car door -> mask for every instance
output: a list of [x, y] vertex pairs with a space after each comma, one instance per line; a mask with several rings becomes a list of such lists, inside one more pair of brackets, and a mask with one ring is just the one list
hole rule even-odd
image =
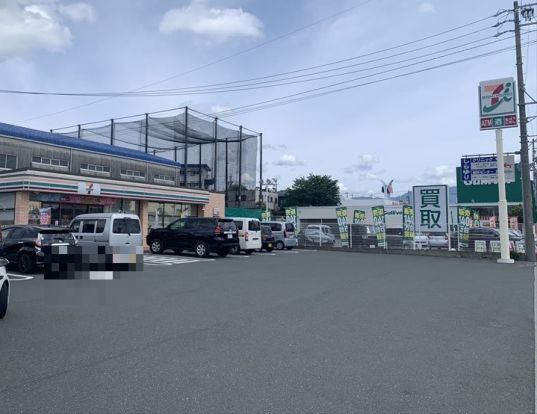
[[8, 228], [2, 229], [1, 233], [0, 248], [0, 257], [4, 257], [8, 259], [10, 259], [10, 247], [13, 243], [13, 238], [12, 240], [11, 235], [17, 228], [15, 227], [10, 227], [12, 228]]
[[95, 235], [96, 219], [83, 219], [81, 225], [80, 231], [78, 239], [80, 245], [93, 245], [95, 242]]
[[185, 219], [178, 219], [168, 225], [168, 226], [162, 234], [163, 242], [166, 247], [172, 248], [181, 248], [185, 247], [185, 235], [184, 233]]
[[7, 236], [4, 242], [4, 257], [11, 261], [15, 262], [17, 261], [18, 251], [24, 246], [24, 242], [25, 230], [23, 227], [15, 227]]

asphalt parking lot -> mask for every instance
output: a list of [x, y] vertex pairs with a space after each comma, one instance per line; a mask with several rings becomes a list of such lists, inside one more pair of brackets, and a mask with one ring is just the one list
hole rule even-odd
[[534, 346], [533, 269], [520, 264], [501, 266], [490, 261], [299, 250], [198, 260], [193, 256], [158, 255], [145, 257], [144, 272], [123, 273], [118, 281], [45, 281], [40, 273], [22, 277], [11, 271], [12, 297], [7, 317], [0, 322], [0, 412], [213, 412], [330, 413], [353, 412], [382, 413], [533, 413], [534, 399]]

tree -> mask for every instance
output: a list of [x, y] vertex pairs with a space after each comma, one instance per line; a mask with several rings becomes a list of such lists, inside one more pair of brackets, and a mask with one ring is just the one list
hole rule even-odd
[[291, 187], [287, 191], [285, 199], [285, 206], [334, 206], [340, 204], [340, 199], [338, 181], [326, 175], [323, 176], [311, 174], [307, 177], [301, 177], [296, 179]]

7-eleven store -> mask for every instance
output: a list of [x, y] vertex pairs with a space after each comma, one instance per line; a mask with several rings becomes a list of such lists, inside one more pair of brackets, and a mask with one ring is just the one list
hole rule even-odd
[[149, 228], [165, 226], [178, 217], [195, 216], [210, 217], [224, 214], [224, 195], [203, 190], [167, 186], [147, 183], [127, 182], [117, 180], [30, 169], [6, 171], [0, 174], [0, 222], [3, 226], [11, 224], [40, 224], [44, 213], [51, 225], [67, 226], [74, 217], [80, 214], [91, 213], [121, 212], [137, 214], [140, 218], [143, 230], [144, 238]]

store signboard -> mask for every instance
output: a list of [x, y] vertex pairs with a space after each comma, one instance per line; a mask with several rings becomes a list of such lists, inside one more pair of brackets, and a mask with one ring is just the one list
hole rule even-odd
[[83, 182], [79, 182], [78, 185], [78, 194], [95, 195], [100, 195], [101, 191], [101, 187], [99, 183]]

